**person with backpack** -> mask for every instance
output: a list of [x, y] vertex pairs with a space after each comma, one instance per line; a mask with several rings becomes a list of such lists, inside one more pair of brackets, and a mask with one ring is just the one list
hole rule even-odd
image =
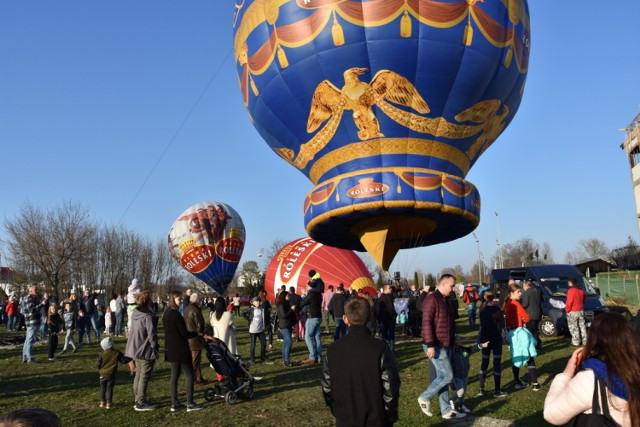
[[476, 317], [476, 313], [477, 309], [476, 304], [480, 297], [476, 289], [471, 283], [465, 286], [463, 293], [463, 300], [467, 307], [469, 326], [471, 330], [475, 330]]

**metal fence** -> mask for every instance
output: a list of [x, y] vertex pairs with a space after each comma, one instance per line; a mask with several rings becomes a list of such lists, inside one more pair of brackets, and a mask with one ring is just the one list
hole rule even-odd
[[602, 296], [612, 298], [622, 298], [629, 304], [636, 305], [640, 305], [640, 273], [634, 272], [621, 277], [619, 273], [600, 273], [595, 277], [588, 278], [592, 283], [599, 288]]

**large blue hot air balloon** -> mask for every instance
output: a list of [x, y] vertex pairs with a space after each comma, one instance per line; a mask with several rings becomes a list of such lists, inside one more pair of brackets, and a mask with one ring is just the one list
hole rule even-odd
[[168, 243], [170, 252], [183, 268], [208, 285], [219, 294], [224, 294], [238, 266], [244, 248], [245, 238], [245, 230], [242, 220], [239, 215], [233, 208], [226, 204], [214, 201], [205, 201], [189, 208], [182, 213], [173, 224], [168, 234]]
[[474, 163], [508, 125], [519, 107], [528, 68], [530, 32], [528, 8], [526, 0], [237, 0], [234, 21], [234, 45], [237, 70], [244, 103], [257, 130], [276, 153], [307, 176], [315, 185], [303, 202], [306, 230], [313, 239], [328, 245], [355, 250], [368, 250], [381, 266], [387, 269], [398, 250], [450, 241], [470, 233], [479, 224], [480, 198], [477, 189], [464, 178]]

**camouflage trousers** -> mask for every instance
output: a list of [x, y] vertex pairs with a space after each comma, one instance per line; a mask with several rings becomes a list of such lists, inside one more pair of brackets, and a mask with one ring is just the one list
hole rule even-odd
[[572, 345], [577, 346], [586, 344], [587, 336], [585, 320], [583, 311], [574, 311], [567, 314], [567, 322], [569, 331], [571, 335]]

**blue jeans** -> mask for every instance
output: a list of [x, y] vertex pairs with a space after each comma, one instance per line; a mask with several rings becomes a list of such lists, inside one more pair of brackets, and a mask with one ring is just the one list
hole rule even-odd
[[47, 316], [41, 316], [40, 336], [41, 339], [44, 339], [47, 334]]
[[117, 336], [121, 336], [122, 334], [122, 326], [124, 314], [124, 310], [120, 312], [116, 312], [115, 319], [116, 317], [115, 326], [115, 335]]
[[321, 318], [307, 318], [305, 325], [305, 341], [309, 351], [309, 359], [312, 359], [316, 361], [321, 361], [322, 351], [321, 333], [320, 328], [321, 322]]
[[16, 324], [17, 316], [8, 316], [7, 328], [9, 331], [13, 331], [16, 327]]
[[23, 346], [23, 350], [22, 357], [23, 361], [30, 361], [33, 359], [32, 350], [31, 352], [32, 345], [35, 341], [36, 334], [41, 325], [37, 324], [32, 326], [27, 327], [25, 341]]
[[[439, 399], [441, 414], [444, 415], [454, 409], [450, 407], [448, 388], [453, 379], [452, 367], [450, 357], [450, 350], [445, 347], [436, 347], [434, 357], [428, 360], [435, 370], [435, 378], [431, 378], [431, 383], [427, 389], [419, 396], [423, 401], [430, 401], [438, 393]], [[426, 345], [422, 346], [426, 354], [428, 348]]]
[[[91, 326], [93, 329], [95, 334], [95, 338], [99, 343], [100, 339], [99, 319], [97, 313], [93, 313], [91, 316], [90, 321]], [[87, 334], [89, 337], [90, 333], [90, 332], [89, 328], [87, 328]]]
[[335, 325], [334, 340], [337, 340], [342, 337], [346, 335], [348, 330], [348, 326], [343, 321], [342, 317], [335, 317], [334, 320]]
[[282, 357], [284, 362], [290, 362], [290, 356], [292, 345], [292, 335], [291, 328], [279, 328], [283, 340]]
[[471, 329], [475, 329], [476, 317], [476, 312], [477, 308], [475, 303], [471, 304], [467, 304], [468, 317], [469, 325]]

